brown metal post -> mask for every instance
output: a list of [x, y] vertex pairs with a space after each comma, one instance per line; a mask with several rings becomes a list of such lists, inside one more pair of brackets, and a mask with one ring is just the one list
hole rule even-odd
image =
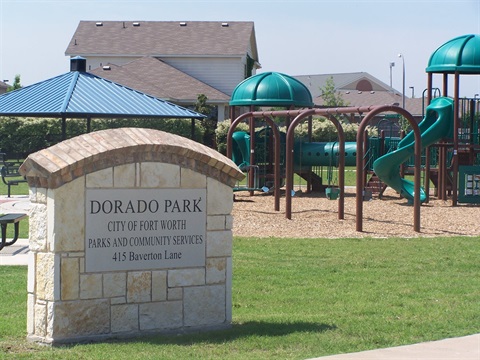
[[458, 184], [458, 170], [459, 166], [458, 161], [458, 157], [459, 141], [458, 137], [459, 121], [459, 108], [460, 102], [459, 98], [460, 76], [459, 72], [457, 71], [455, 72], [454, 95], [454, 140], [453, 159], [452, 192], [452, 206], [457, 206], [457, 202], [458, 190], [457, 192]]
[[424, 188], [426, 196], [426, 200], [425, 203], [429, 203], [430, 183], [430, 158], [431, 160], [430, 151], [430, 146], [427, 146], [425, 150], [425, 175]]
[[367, 173], [366, 168], [367, 170], [368, 159], [364, 156], [366, 156], [369, 148], [369, 143], [368, 132], [369, 131], [365, 130], [362, 135], [363, 135], [363, 146], [364, 148], [363, 153], [364, 151], [363, 168], [364, 170], [362, 178], [362, 187], [363, 191], [364, 191], [367, 181]]
[[432, 95], [433, 79], [433, 73], [428, 73], [427, 82], [427, 90], [428, 88], [427, 95], [427, 106], [431, 103], [432, 99]]
[[285, 155], [286, 165], [286, 190], [285, 194], [286, 202], [286, 218], [291, 220], [292, 216], [292, 195], [291, 193], [293, 189], [293, 166], [294, 138], [294, 130], [297, 124], [305, 117], [311, 114], [315, 113], [315, 109], [305, 110], [305, 111], [297, 116], [289, 125], [287, 132], [286, 139], [286, 151]]
[[442, 94], [444, 97], [448, 96], [448, 75], [449, 74], [445, 73], [443, 75], [443, 87]]
[[[264, 116], [265, 119], [273, 129], [275, 145], [274, 150], [274, 157], [275, 161], [274, 170], [274, 188], [275, 206], [274, 204], [275, 211], [280, 211], [280, 180], [281, 176], [280, 169], [280, 136], [279, 131], [274, 122], [270, 117]], [[237, 118], [232, 122], [227, 134], [227, 157], [230, 158], [232, 157], [232, 136], [234, 131], [238, 124], [246, 118], [251, 118], [253, 113], [245, 113]]]
[[446, 166], [446, 148], [445, 146], [441, 146], [438, 151], [439, 151], [438, 172], [438, 198], [441, 200], [446, 200]]
[[271, 117], [264, 116], [265, 121], [270, 125], [273, 131], [274, 139], [274, 207], [275, 211], [280, 211], [280, 186], [281, 182], [280, 161], [280, 133], [274, 121]]
[[402, 108], [396, 106], [386, 105], [376, 107], [369, 113], [365, 117], [361, 122], [357, 131], [357, 148], [356, 169], [357, 173], [356, 190], [356, 231], [363, 232], [363, 181], [364, 173], [363, 164], [364, 150], [362, 142], [363, 138], [362, 136], [368, 124], [374, 116], [382, 112], [391, 111], [395, 112], [405, 117], [409, 122], [414, 132], [415, 138], [414, 148], [415, 156], [414, 192], [414, 231], [420, 232], [420, 192], [421, 144], [421, 135], [417, 124], [410, 113]]

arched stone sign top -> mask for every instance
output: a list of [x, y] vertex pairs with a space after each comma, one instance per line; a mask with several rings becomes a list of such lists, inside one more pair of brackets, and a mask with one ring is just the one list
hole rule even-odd
[[236, 181], [244, 178], [243, 174], [231, 160], [214, 150], [194, 141], [172, 134], [157, 130], [137, 128], [119, 128], [86, 134], [70, 139], [30, 155], [19, 169], [20, 173], [26, 177], [30, 187], [37, 187], [54, 189], [81, 176], [117, 165], [145, 162], [160, 162], [179, 165], [212, 177], [224, 183], [232, 186]]
[[48, 344], [66, 343], [124, 337], [163, 332], [217, 329], [229, 326], [232, 318], [232, 229], [233, 185], [245, 176], [230, 159], [211, 149], [185, 138], [156, 130], [132, 128], [123, 128], [95, 132], [76, 137], [30, 155], [19, 170], [27, 177], [30, 189], [31, 208], [30, 212], [29, 267], [27, 310], [27, 336], [30, 340]]

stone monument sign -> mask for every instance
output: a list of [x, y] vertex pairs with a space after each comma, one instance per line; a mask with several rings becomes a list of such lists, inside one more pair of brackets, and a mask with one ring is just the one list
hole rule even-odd
[[232, 161], [215, 151], [191, 140], [157, 130], [132, 128], [122, 128], [91, 133], [76, 137], [30, 155], [20, 169], [30, 185], [30, 253], [28, 272], [28, 304], [27, 331], [29, 340], [50, 344], [133, 336], [150, 333], [220, 328], [229, 326], [231, 321], [232, 227], [233, 185], [245, 177]]

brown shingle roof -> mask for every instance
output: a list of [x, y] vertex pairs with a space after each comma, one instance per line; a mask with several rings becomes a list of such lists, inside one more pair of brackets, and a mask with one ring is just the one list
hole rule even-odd
[[[179, 56], [183, 55], [212, 56], [244, 56], [249, 48], [255, 44], [254, 22], [209, 22], [191, 21], [185, 22], [186, 26], [181, 26], [179, 21], [141, 21], [137, 22], [125, 21], [80, 21], [78, 26], [64, 54], [71, 56], [82, 54], [111, 56], [115, 55], [166, 56], [172, 55]], [[252, 49], [253, 59], [258, 61], [257, 49]]]
[[111, 64], [89, 71], [96, 75], [131, 88], [162, 99], [179, 103], [191, 103], [196, 101], [199, 93], [207, 96], [210, 102], [219, 102], [224, 103], [229, 101], [229, 96], [198, 80], [178, 70], [158, 59], [151, 57], [143, 57], [121, 66]]
[[[352, 106], [356, 107], [359, 106], [382, 105], [391, 105], [395, 104], [402, 107], [402, 94], [394, 93], [387, 91], [374, 91], [370, 92], [354, 91], [338, 91], [347, 106]], [[422, 116], [422, 98], [410, 98], [406, 97], [405, 102], [406, 110], [410, 112], [414, 116]], [[323, 97], [316, 97], [314, 100], [315, 105], [323, 105]]]

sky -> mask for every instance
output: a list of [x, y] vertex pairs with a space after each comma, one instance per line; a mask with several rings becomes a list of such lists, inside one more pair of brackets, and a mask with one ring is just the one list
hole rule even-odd
[[[246, 0], [67, 0], [0, 0], [0, 80], [8, 80], [11, 85], [17, 73], [21, 76], [21, 85], [26, 86], [69, 72], [69, 59], [64, 54], [80, 20], [103, 21], [111, 20], [130, 21], [254, 21], [259, 58], [262, 68], [258, 72], [274, 71], [293, 76], [304, 75], [366, 72], [389, 85], [391, 70], [393, 87], [401, 92], [403, 85], [403, 63], [405, 67], [405, 82], [406, 96], [421, 97], [427, 85], [427, 76], [425, 72], [431, 54], [444, 43], [458, 36], [469, 34], [480, 34], [480, 0]], [[480, 75], [461, 76], [460, 97], [472, 97], [480, 92]], [[435, 75], [434, 86], [442, 88], [442, 75]], [[453, 95], [453, 77], [449, 81], [451, 88], [448, 94]]]

